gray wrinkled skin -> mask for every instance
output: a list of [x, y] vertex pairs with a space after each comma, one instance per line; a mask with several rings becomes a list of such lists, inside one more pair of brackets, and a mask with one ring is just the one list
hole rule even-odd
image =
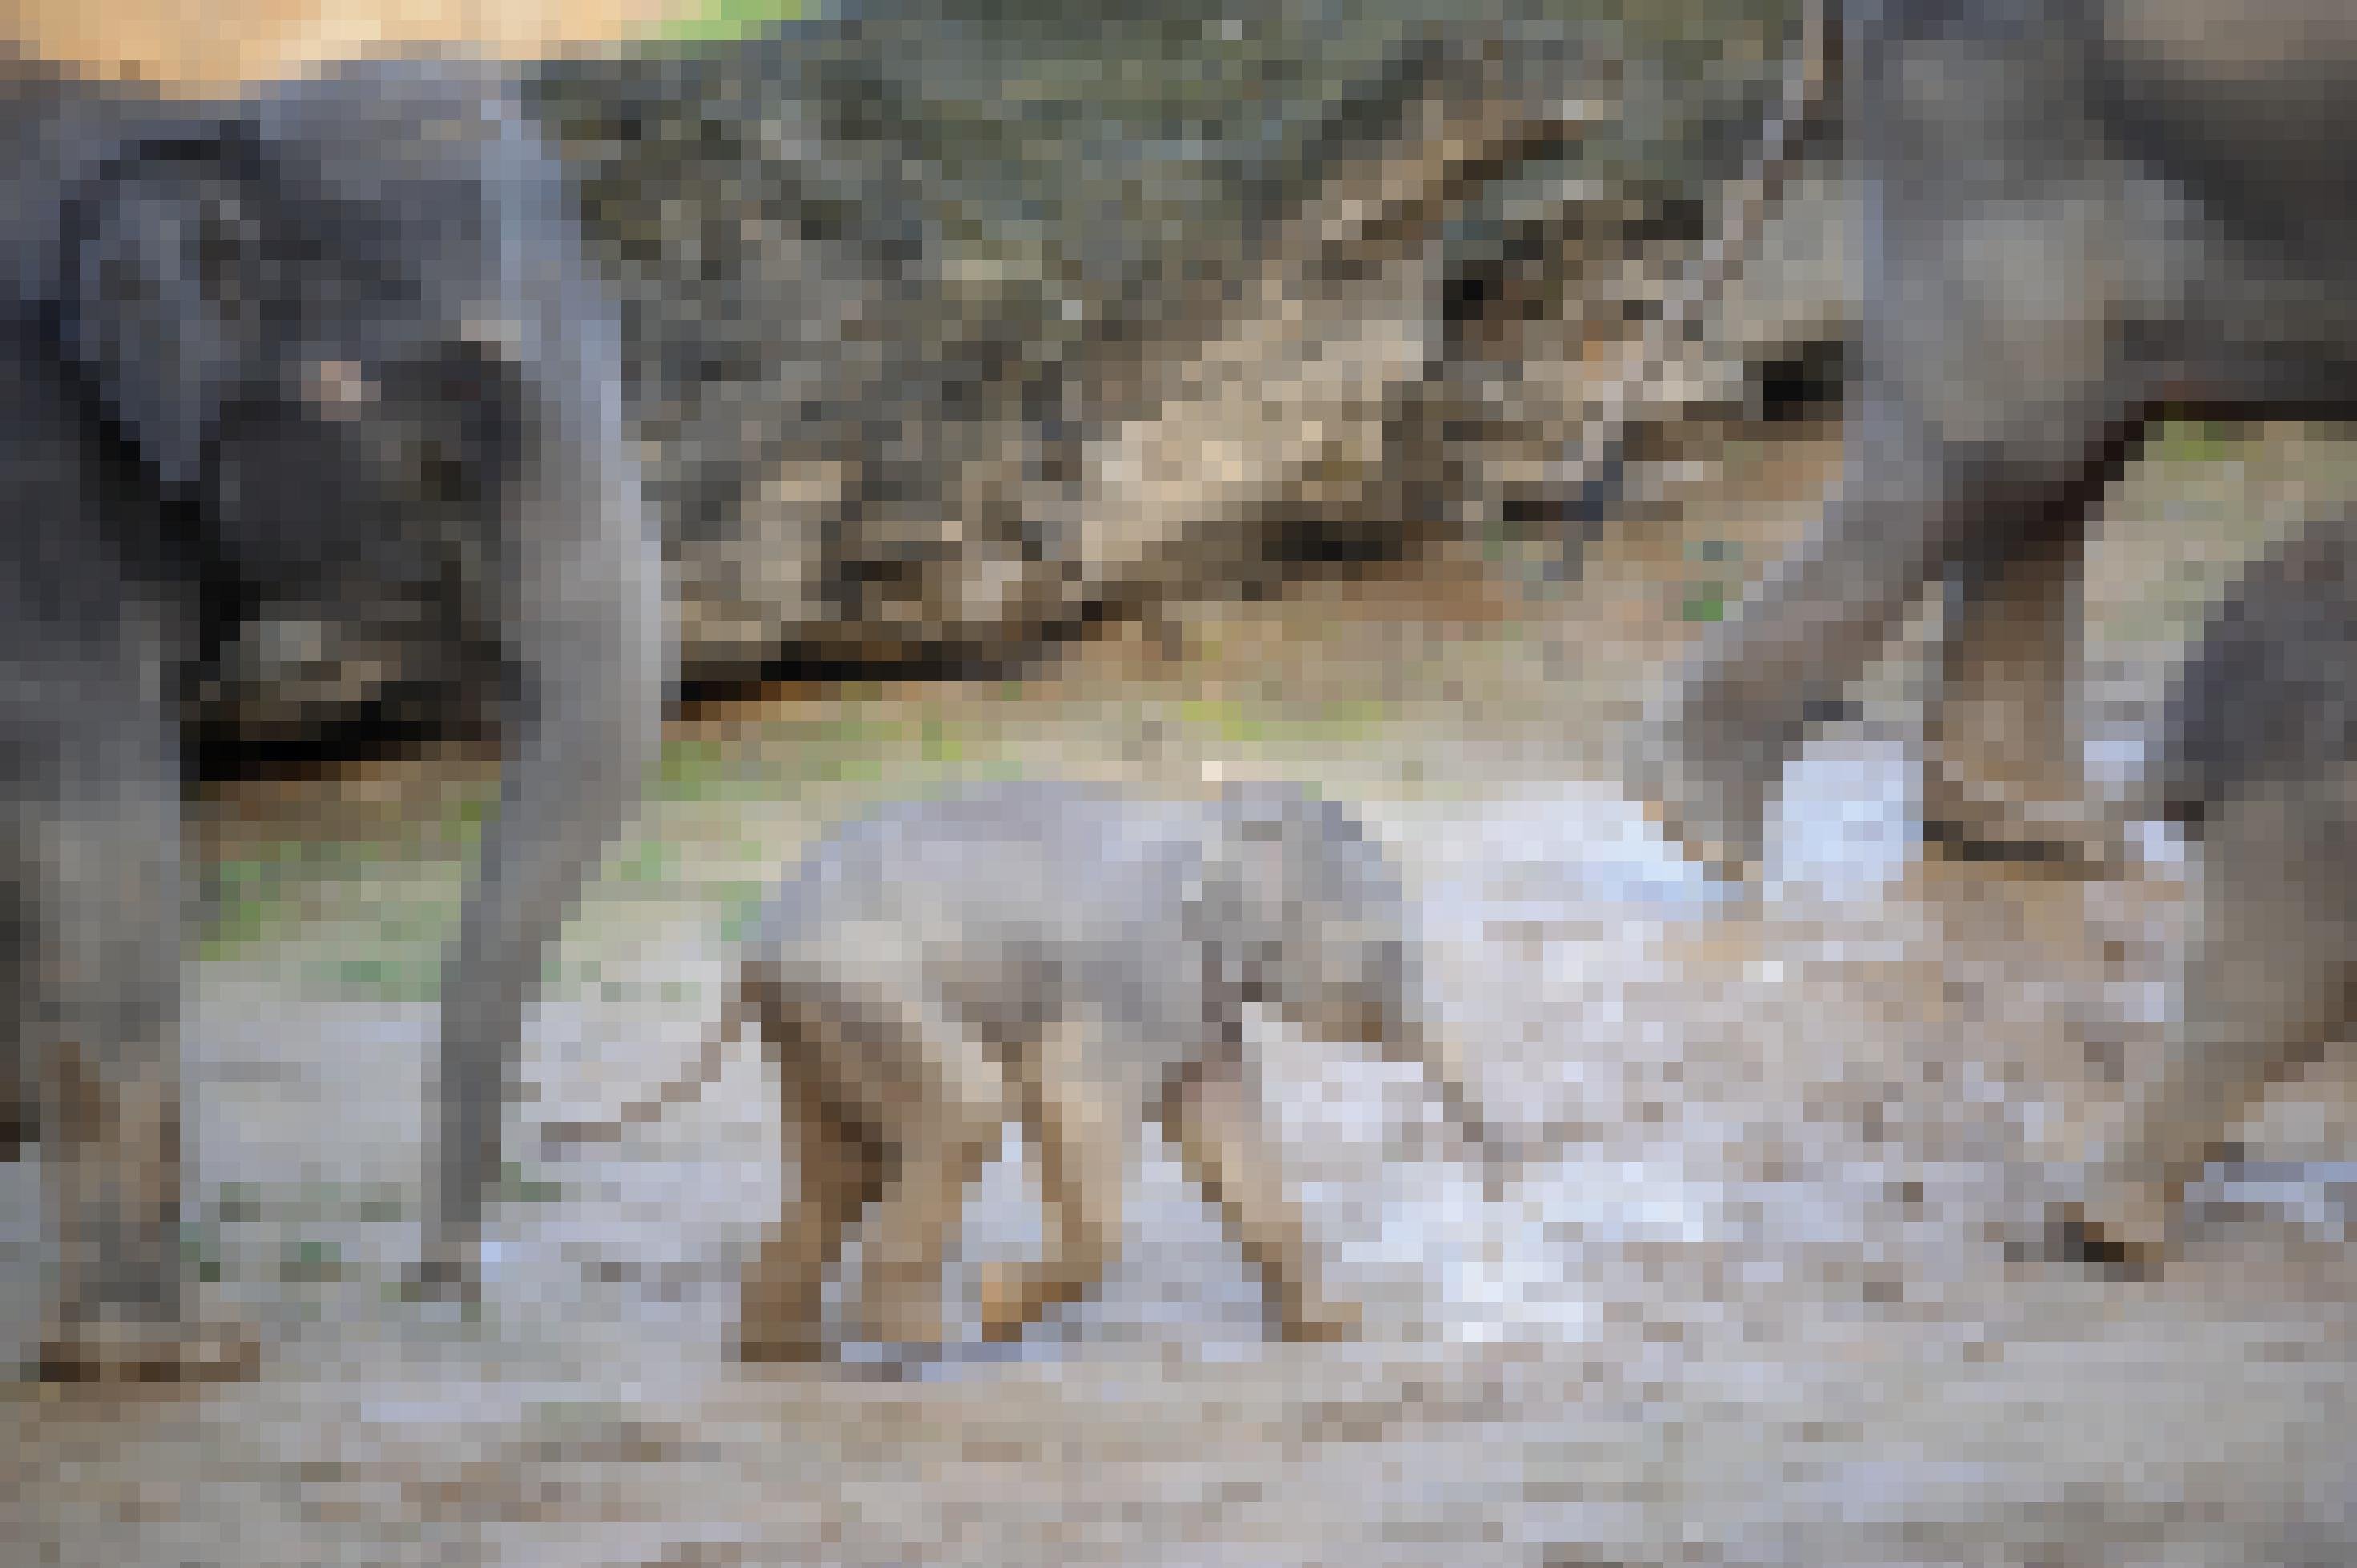
[[1153, 800], [1084, 783], [1018, 782], [884, 808], [830, 834], [767, 909], [752, 949], [790, 976], [836, 981], [917, 947], [952, 1008], [996, 1044], [1015, 1047], [1073, 1007], [1133, 1026], [1156, 1059], [1121, 1066], [1124, 1072], [1155, 1079], [1240, 1026], [1245, 1002], [1265, 1002], [1307, 1027], [1349, 1027], [1380, 1020], [1409, 1035], [1407, 916], [1404, 897], [1379, 848], [1340, 808], [1285, 786], [1241, 789], [1208, 801]]
[[1849, 7], [1842, 90], [1849, 155], [1861, 194], [1862, 373], [1851, 391], [1846, 470], [1819, 528], [1702, 647], [1658, 708], [1636, 771], [1674, 832], [1701, 856], [1734, 869], [1756, 861], [1765, 801], [1813, 714], [1838, 698], [1930, 587], [1950, 590], [1943, 691], [1926, 778], [1926, 818], [1934, 834], [2097, 867], [2114, 863], [2114, 831], [2085, 800], [2072, 711], [2079, 554], [2104, 487], [2165, 403], [2253, 413], [2345, 413], [2357, 381], [2357, 297], [2350, 262], [2357, 134], [2357, 16], [2309, 0], [2230, 6], [2183, 0], [2075, 0], [2050, 5], [1889, 0]]
[[2350, 682], [2357, 664], [2357, 541], [2345, 519], [2314, 526], [2252, 567], [2221, 605], [2178, 676], [2151, 778], [2152, 807], [2186, 826], [2192, 845], [2194, 921], [2166, 1038], [2151, 1060], [2130, 1063], [2125, 1118], [2095, 1152], [2085, 1208], [2097, 1233], [2119, 1247], [2156, 1255], [2168, 1246], [2181, 1194], [2273, 1082], [2293, 1077], [2315, 1053], [2343, 1037], [2352, 1014], [2352, 955], [2357, 951], [2357, 715]]
[[2316, 794], [2319, 811], [2340, 805], [2321, 785], [2333, 769], [2357, 754], [2357, 561], [2347, 520], [2313, 523], [2254, 564], [2216, 607], [2178, 674], [2148, 774], [2149, 807], [2154, 815], [2187, 825], [2198, 838], [2211, 820], [2247, 796], [2289, 787]]
[[[748, 1291], [748, 1338], [806, 1333], [820, 1276], [875, 1186], [874, 1162], [897, 1163], [900, 1175], [877, 1219], [885, 1237], [917, 1236], [911, 1255], [885, 1262], [903, 1290], [939, 1293], [942, 1240], [963, 1183], [1009, 1119], [1021, 1118], [1043, 1152], [1050, 1205], [1061, 1210], [1064, 1252], [1088, 1255], [1058, 1280], [1063, 1298], [1084, 1289], [1116, 1239], [1120, 1180], [1149, 1120], [1163, 1120], [1186, 1149], [1220, 1143], [1187, 1131], [1205, 1078], [1258, 1091], [1244, 1040], [1245, 1007], [1258, 1003], [1316, 1035], [1373, 1042], [1394, 1059], [1419, 1062], [1470, 1145], [1488, 1155], [1491, 1137], [1462, 1099], [1460, 1076], [1419, 1026], [1410, 915], [1401, 886], [1378, 844], [1341, 809], [1293, 786], [1238, 786], [1207, 800], [1151, 800], [1090, 784], [1018, 781], [887, 806], [824, 837], [769, 906], [745, 951], [744, 992], [786, 1077], [790, 1123], [803, 1102], [802, 1209], [816, 1208], [813, 1141], [853, 1143], [871, 1174], [836, 1215], [790, 1219]], [[1291, 1220], [1267, 1135], [1250, 1116], [1232, 1116], [1213, 1177], [1234, 1230], [1272, 1278], [1288, 1331], [1306, 1330], [1315, 1269]], [[885, 1306], [872, 1317], [879, 1338], [920, 1340], [939, 1332], [937, 1322], [912, 1332]], [[805, 1224], [826, 1233], [797, 1252]]]
[[269, 90], [236, 105], [174, 104], [12, 64], [0, 101], [0, 509], [9, 519], [0, 547], [0, 772], [9, 867], [10, 1078], [55, 1166], [62, 1332], [125, 1320], [167, 1328], [184, 1311], [177, 1253], [182, 707], [209, 642], [245, 615], [300, 613], [410, 636], [473, 638], [500, 656], [509, 773], [444, 980], [434, 1253], [462, 1262], [499, 1158], [500, 1112], [530, 983], [603, 849], [630, 816], [656, 737], [667, 662], [660, 560], [621, 427], [617, 335], [576, 248], [563, 182], [489, 72], [415, 60], [355, 68]]

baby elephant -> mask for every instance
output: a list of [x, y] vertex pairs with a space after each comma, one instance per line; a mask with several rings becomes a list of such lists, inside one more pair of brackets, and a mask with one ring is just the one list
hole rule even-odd
[[2180, 674], [2168, 714], [2151, 805], [2185, 827], [2194, 847], [2195, 927], [2162, 1052], [2131, 1078], [2124, 1121], [2093, 1161], [2081, 1237], [2099, 1255], [2147, 1265], [2162, 1258], [2181, 1194], [2274, 1080], [2292, 1075], [2352, 1021], [2352, 959], [2357, 956], [2357, 541], [2346, 522], [2315, 526], [2253, 567], [2224, 601]]
[[942, 1340], [942, 1265], [968, 1185], [999, 1147], [1006, 1122], [1019, 1120], [1033, 1148], [1049, 1218], [1044, 1262], [993, 1271], [981, 1286], [984, 1333], [1002, 1341], [1100, 1281], [1119, 1245], [1125, 1183], [1149, 1117], [1161, 1125], [1265, 1283], [1277, 1327], [1288, 1339], [1336, 1338], [1355, 1327], [1355, 1315], [1322, 1295], [1313, 1251], [1286, 1184], [1243, 1033], [1246, 1004], [1260, 1003], [1312, 1034], [1376, 1042], [1391, 1058], [1417, 1061], [1467, 1143], [1494, 1170], [1494, 1145], [1453, 1069], [1417, 1024], [1406, 899], [1379, 845], [1343, 811], [1292, 786], [1243, 786], [1204, 800], [1149, 800], [1089, 784], [1020, 781], [887, 806], [825, 836], [770, 903], [743, 961], [740, 1003], [782, 1069], [786, 1122], [800, 1149], [800, 1190], [745, 1283], [740, 1350], [748, 1360], [814, 1358], [822, 1285], [854, 1221], [874, 1201], [860, 1325], [874, 1340], [915, 1347]]

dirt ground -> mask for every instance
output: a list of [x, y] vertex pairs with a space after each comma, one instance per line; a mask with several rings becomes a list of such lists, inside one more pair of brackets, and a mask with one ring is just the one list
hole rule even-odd
[[[1786, 792], [1778, 875], [1761, 897], [1732, 897], [1668, 861], [1609, 785], [1609, 742], [1667, 655], [1809, 512], [1830, 446], [1717, 442], [1565, 590], [1524, 593], [1472, 570], [1308, 588], [1285, 603], [1190, 613], [1160, 639], [1118, 631], [1020, 687], [799, 693], [677, 724], [645, 832], [617, 850], [574, 931], [527, 1044], [535, 1098], [519, 1120], [597, 1113], [674, 1070], [716, 1011], [724, 939], [795, 844], [858, 801], [974, 772], [1060, 771], [1179, 784], [1229, 773], [1310, 777], [1366, 809], [1411, 868], [1425, 908], [1439, 1016], [1509, 1119], [1570, 1132], [1520, 1187], [1493, 1204], [1451, 1165], [1412, 1080], [1349, 1047], [1267, 1032], [1272, 1085], [1338, 1276], [1369, 1304], [1366, 1344], [1265, 1347], [1243, 1267], [1164, 1158], [1138, 1177], [1127, 1262], [1103, 1294], [999, 1358], [971, 1350], [910, 1381], [845, 1367], [747, 1371], [724, 1356], [737, 1272], [792, 1176], [758, 1053], [740, 1043], [711, 1094], [628, 1143], [514, 1171], [481, 1319], [443, 1320], [389, 1294], [416, 1230], [419, 1109], [435, 959], [456, 915], [458, 851], [489, 793], [485, 759], [453, 756], [221, 791], [205, 812], [210, 909], [189, 1029], [201, 1218], [188, 1244], [222, 1303], [266, 1327], [270, 1362], [253, 1385], [123, 1401], [16, 1385], [0, 1398], [0, 1555], [27, 1564], [1557, 1563], [2342, 1564], [2356, 1559], [2346, 1060], [2277, 1096], [2181, 1267], [2136, 1285], [2007, 1261], [1998, 1237], [2038, 1190], [2038, 1155], [2104, 1096], [2101, 1058], [2149, 1039], [2181, 904], [2165, 844], [2137, 886], [2088, 891], [1984, 870], [1929, 872], [1908, 856], [1908, 659], [1870, 682], [1865, 718], [1818, 743]], [[2093, 749], [2120, 757], [2190, 618], [2256, 541], [2357, 489], [2342, 446], [2279, 431], [2265, 442], [2179, 442], [2122, 487], [2091, 582], [2091, 653], [2123, 715]], [[0, 1168], [7, 1326], [28, 1327], [38, 1283], [38, 1163]], [[1037, 1240], [1018, 1156], [985, 1177], [960, 1269]]]

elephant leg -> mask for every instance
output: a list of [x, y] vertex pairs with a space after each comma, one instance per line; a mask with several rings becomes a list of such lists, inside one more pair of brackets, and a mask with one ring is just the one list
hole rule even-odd
[[0, 865], [0, 995], [20, 1000], [0, 1014], [0, 1161], [16, 1162], [38, 1137], [39, 1089], [30, 1031], [29, 1009], [25, 1001], [37, 994], [36, 924], [29, 899], [35, 869], [21, 846], [10, 842], [0, 848], [9, 858]]
[[968, 1189], [995, 1151], [996, 1125], [986, 1134], [980, 1126], [952, 1128], [937, 1125], [922, 1129], [902, 1145], [897, 1169], [887, 1182], [870, 1225], [861, 1292], [860, 1320], [865, 1336], [874, 1343], [916, 1347], [940, 1346], [948, 1340], [942, 1303], [948, 1243], [960, 1219]]
[[1864, 392], [1850, 418], [1851, 457], [1817, 534], [1770, 574], [1730, 619], [1712, 628], [1650, 712], [1632, 771], [1641, 793], [1674, 843], [1722, 875], [1745, 875], [1760, 860], [1769, 802], [1813, 717], [1835, 707], [1932, 586], [1962, 568], [1965, 591], [1947, 653], [1948, 693], [1959, 712], [1932, 721], [1940, 761], [1934, 808], [1946, 813], [1981, 794], [2001, 809], [2025, 801], [2035, 837], [2049, 831], [2085, 843], [2083, 788], [2054, 780], [2079, 775], [2068, 693], [2074, 669], [2078, 553], [2084, 517], [2118, 466], [2133, 430], [2092, 375], [2090, 395], [2053, 400], [2039, 441], [1949, 443], [1895, 391]]
[[883, 1189], [885, 1152], [866, 1129], [845, 1117], [827, 1084], [815, 1074], [797, 1069], [789, 1058], [784, 1087], [785, 1130], [796, 1155], [797, 1188], [744, 1282], [740, 1316], [740, 1356], [748, 1362], [815, 1360], [822, 1352], [820, 1325], [824, 1279], [840, 1261], [849, 1229]]
[[900, 1069], [896, 1081], [871, 1084], [869, 1091], [880, 1138], [898, 1151], [895, 1165], [873, 1209], [864, 1255], [859, 1322], [873, 1343], [939, 1347], [948, 1337], [942, 1313], [945, 1262], [970, 1187], [997, 1149], [1014, 1109], [1003, 1069], [974, 1035], [935, 1009], [909, 1008], [894, 1026], [899, 1040], [869, 1054], [862, 1074], [884, 1072], [887, 1061]]
[[[1673, 838], [1706, 865], [1738, 875], [1757, 863], [1768, 799], [1813, 718], [1839, 700], [1932, 585], [1970, 562], [1995, 596], [1966, 617], [1953, 661], [1957, 690], [1970, 706], [1980, 640], [2024, 614], [2044, 624], [2040, 638], [2068, 639], [2047, 608], [2057, 585], [2011, 573], [2050, 538], [2074, 553], [2080, 525], [2155, 396], [2180, 373], [2181, 339], [2166, 327], [2183, 305], [2194, 268], [2174, 198], [2120, 159], [2104, 128], [2081, 115], [2077, 56], [2003, 17], [1965, 10], [1937, 27], [1860, 20], [1845, 80], [1845, 118], [1860, 202], [1861, 366], [1846, 413], [1845, 474], [1815, 534], [1756, 587], [1732, 619], [1710, 628], [1648, 725], [1636, 778]], [[2000, 706], [2016, 661], [1999, 656], [1978, 660]]]
[[169, 803], [118, 784], [113, 796], [66, 806], [48, 823], [41, 855], [34, 1044], [40, 1123], [48, 1136], [59, 1258], [59, 1316], [65, 1326], [120, 1317], [168, 1323], [180, 1316], [179, 1272], [174, 1255], [180, 1183], [179, 1084], [174, 1036], [179, 977], [178, 822]]
[[1047, 1030], [1025, 1076], [1022, 1112], [1028, 1135], [1039, 1156], [1039, 1182], [1049, 1218], [1046, 1256], [1037, 1264], [1003, 1266], [985, 1272], [980, 1317], [985, 1340], [1013, 1340], [1052, 1308], [1083, 1297], [1102, 1282], [1121, 1248], [1126, 1185], [1139, 1129], [1134, 1096], [1103, 1077], [1093, 1026], [1066, 1021]]
[[1200, 1064], [1176, 1079], [1163, 1103], [1163, 1122], [1178, 1147], [1186, 1171], [1220, 1211], [1225, 1227], [1263, 1282], [1279, 1333], [1289, 1341], [1332, 1341], [1352, 1337], [1361, 1326], [1355, 1307], [1325, 1298], [1315, 1246], [1289, 1186], [1265, 1112], [1242, 1065], [1231, 1056]]
[[1950, 588], [1936, 704], [1928, 718], [1922, 782], [1922, 813], [1926, 843], [1958, 858], [2040, 862], [2097, 875], [2117, 869], [2126, 852], [2120, 826], [2097, 804], [2084, 775], [2080, 703], [2082, 583], [2087, 525], [2117, 467], [2117, 451], [2099, 446], [2082, 476], [2053, 488], [2038, 527], [1996, 533], [1993, 549], [1960, 564]]
[[168, 725], [155, 704], [141, 700], [139, 671], [123, 669], [124, 684], [102, 693], [70, 726], [50, 764], [65, 789], [36, 811], [18, 809], [16, 861], [27, 869], [27, 992], [20, 996], [22, 1066], [36, 1081], [48, 1219], [57, 1258], [56, 1285], [39, 1358], [43, 1377], [61, 1380], [153, 1382], [249, 1374], [258, 1347], [237, 1326], [190, 1320], [179, 1240], [182, 1200], [182, 1088], [178, 1044], [182, 897], [178, 779]]
[[1812, 719], [1834, 704], [1879, 652], [1945, 564], [1962, 513], [1936, 435], [1892, 396], [1868, 389], [1854, 394], [1846, 467], [1814, 536], [1770, 571], [1729, 618], [1711, 628], [1651, 705], [1631, 767], [1633, 786], [1673, 843], [1719, 875], [1746, 876], [1760, 858], [1769, 804]]
[[[2117, 1129], [2093, 1155], [2083, 1212], [2088, 1230], [2112, 1248], [2130, 1256], [2159, 1257], [2183, 1192], [2273, 1083], [2331, 1041], [2350, 1017], [2352, 941], [2357, 941], [2357, 892], [2347, 881], [2357, 829], [2340, 806], [2299, 802], [2287, 791], [2272, 791], [2220, 806], [2206, 823], [2197, 865], [2198, 923], [2165, 1045], [2145, 1070], [2133, 1072]], [[2357, 775], [2344, 770], [2315, 792], [2318, 803], [2344, 800]]]

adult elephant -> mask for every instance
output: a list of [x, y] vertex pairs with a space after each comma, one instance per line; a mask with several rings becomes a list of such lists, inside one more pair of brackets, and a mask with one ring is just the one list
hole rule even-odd
[[1949, 585], [1942, 693], [1932, 716], [1924, 788], [1927, 837], [1956, 849], [2108, 868], [2120, 839], [2083, 781], [2072, 709], [2080, 557], [2100, 497], [2156, 411], [2173, 405], [2240, 413], [2347, 413], [2357, 376], [2357, 10], [2319, 0], [1857, 0], [1840, 27], [1846, 137], [1860, 201], [1861, 356], [1847, 410], [1847, 467], [1817, 531], [1699, 645], [1644, 729], [1634, 772], [1670, 832], [1697, 859], [1739, 875], [1758, 861], [1768, 798], [1813, 715], [1835, 703], [1929, 586]]
[[424, 1278], [461, 1288], [499, 1152], [500, 1112], [529, 986], [595, 861], [633, 811], [658, 733], [668, 658], [660, 560], [621, 423], [618, 335], [576, 246], [565, 185], [490, 71], [414, 59], [349, 68], [212, 108], [174, 103], [17, 63], [0, 86], [0, 769], [10, 904], [5, 927], [14, 1141], [36, 1132], [47, 1149], [58, 1272], [42, 1359], [50, 1376], [160, 1378], [246, 1364], [247, 1337], [193, 1326], [178, 1261], [182, 717], [189, 671], [238, 619], [316, 612], [375, 625], [475, 629], [503, 656], [508, 776], [444, 974], [436, 1163]]

